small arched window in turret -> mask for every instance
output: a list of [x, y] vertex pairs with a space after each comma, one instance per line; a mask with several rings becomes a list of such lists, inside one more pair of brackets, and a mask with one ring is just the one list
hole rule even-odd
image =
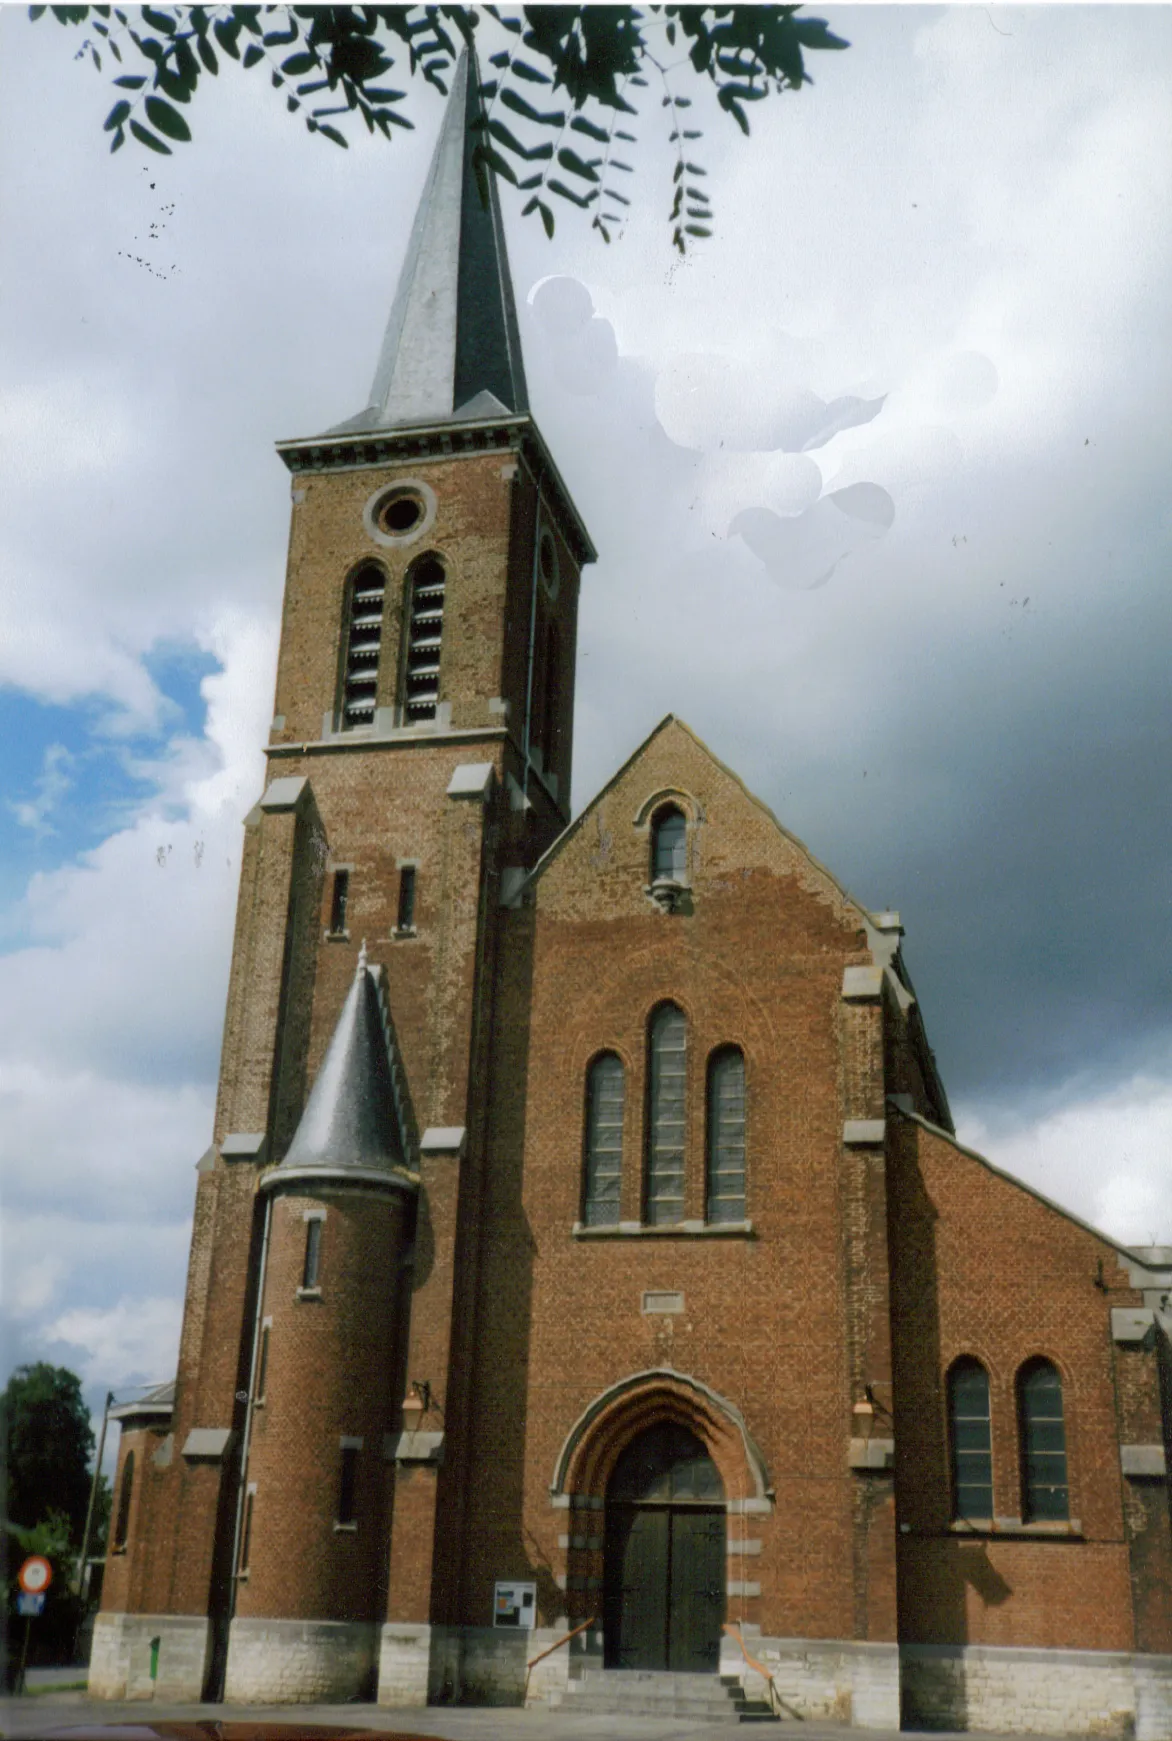
[[656, 814], [652, 828], [652, 881], [667, 880], [682, 883], [686, 881], [687, 863], [686, 818], [680, 808], [674, 804], [665, 806]]
[[112, 1545], [114, 1551], [123, 1551], [127, 1543], [134, 1477], [135, 1455], [132, 1449], [127, 1454], [124, 1461], [119, 1491], [118, 1506]]
[[440, 659], [445, 597], [446, 570], [436, 555], [426, 555], [414, 564], [409, 574], [406, 642], [402, 690], [402, 715], [405, 725], [435, 719], [439, 698]]
[[343, 731], [372, 724], [376, 705], [385, 585], [383, 570], [375, 563], [365, 563], [351, 578], [349, 594], [349, 614], [341, 722]]

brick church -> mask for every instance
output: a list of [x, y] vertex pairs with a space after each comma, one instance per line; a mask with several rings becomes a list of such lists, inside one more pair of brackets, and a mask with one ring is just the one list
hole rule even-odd
[[496, 191], [481, 196], [472, 163], [479, 97], [466, 60], [457, 72], [365, 411], [321, 436], [279, 444], [292, 478], [292, 521], [267, 787], [247, 819], [214, 1139], [201, 1162], [176, 1381], [125, 1406], [91, 1690], [112, 1698], [491, 1703], [735, 1713], [736, 1701], [841, 1722], [1150, 1737], [1172, 1734], [1172, 1554], [1165, 1466], [1172, 1398], [1172, 1250], [1124, 1248], [958, 1143], [903, 957], [898, 914], [866, 911], [679, 718], [666, 718], [574, 820], [570, 808], [578, 589], [595, 547], [530, 411]]

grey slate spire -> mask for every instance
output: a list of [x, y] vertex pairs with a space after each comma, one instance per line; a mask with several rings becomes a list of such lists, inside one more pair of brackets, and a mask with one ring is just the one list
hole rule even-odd
[[292, 1177], [324, 1176], [408, 1185], [409, 1181], [395, 1113], [395, 1101], [379, 1002], [372, 972], [365, 965], [365, 950], [287, 1154], [265, 1178], [265, 1186], [282, 1184]]
[[479, 421], [526, 414], [529, 408], [516, 315], [495, 180], [486, 173], [487, 204], [482, 197], [471, 158], [481, 136], [475, 125], [482, 112], [476, 63], [471, 51], [464, 51], [457, 66], [448, 105], [415, 221], [366, 410], [328, 433], [336, 435], [404, 427]]

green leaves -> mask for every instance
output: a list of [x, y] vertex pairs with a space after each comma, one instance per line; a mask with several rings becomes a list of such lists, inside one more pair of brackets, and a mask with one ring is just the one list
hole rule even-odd
[[156, 153], [164, 155], [170, 155], [170, 148], [136, 120], [132, 119], [129, 123], [130, 132], [138, 141]]
[[191, 131], [186, 122], [176, 109], [160, 98], [152, 96], [145, 100], [145, 112], [150, 123], [170, 139], [180, 142], [188, 142], [191, 138]]
[[[710, 200], [695, 183], [706, 171], [683, 155], [702, 135], [681, 118], [692, 100], [680, 86], [703, 78], [714, 87], [719, 108], [748, 135], [750, 105], [809, 82], [805, 54], [848, 46], [819, 18], [804, 18], [796, 5], [534, 5], [507, 12], [497, 5], [226, 5], [216, 6], [29, 6], [30, 19], [50, 14], [62, 26], [86, 25], [92, 33], [78, 53], [102, 69], [96, 43], [130, 68], [111, 80], [121, 94], [102, 124], [115, 152], [130, 138], [158, 155], [192, 139], [183, 108], [192, 101], [202, 77], [216, 77], [227, 60], [249, 69], [267, 65], [267, 81], [308, 130], [345, 149], [352, 118], [390, 140], [396, 127], [412, 127], [404, 89], [392, 88], [386, 76], [395, 66], [446, 94], [461, 46], [479, 44], [493, 76], [481, 83], [482, 118], [476, 148], [477, 179], [495, 174], [531, 195], [525, 206], [552, 236], [556, 198], [592, 213], [592, 224], [607, 241], [631, 202], [612, 185], [634, 169], [612, 151], [635, 143], [635, 134], [616, 123], [644, 108], [662, 117], [675, 160], [669, 220], [676, 249], [712, 234]], [[560, 104], [544, 109], [532, 102], [536, 87]], [[574, 137], [598, 148], [590, 158], [575, 148]], [[666, 41], [671, 65], [660, 59]]]

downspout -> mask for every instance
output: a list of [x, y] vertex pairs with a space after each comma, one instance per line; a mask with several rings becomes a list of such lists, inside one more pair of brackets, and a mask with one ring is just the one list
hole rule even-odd
[[540, 562], [540, 539], [542, 527], [542, 483], [540, 477], [537, 481], [537, 497], [535, 507], [534, 541], [531, 576], [531, 597], [524, 730], [523, 755], [524, 760], [522, 793], [528, 808], [528, 784], [530, 769], [531, 745], [531, 723], [535, 654], [535, 638], [537, 603], [537, 592]]
[[235, 1614], [237, 1597], [241, 1533], [247, 1488], [247, 1472], [254, 1404], [257, 1360], [262, 1321], [267, 1255], [271, 1227], [272, 1193], [267, 1191], [261, 1249], [259, 1257], [256, 1300], [246, 1406], [241, 1449], [240, 1472], [232, 1546], [228, 1617], [230, 1622]]

